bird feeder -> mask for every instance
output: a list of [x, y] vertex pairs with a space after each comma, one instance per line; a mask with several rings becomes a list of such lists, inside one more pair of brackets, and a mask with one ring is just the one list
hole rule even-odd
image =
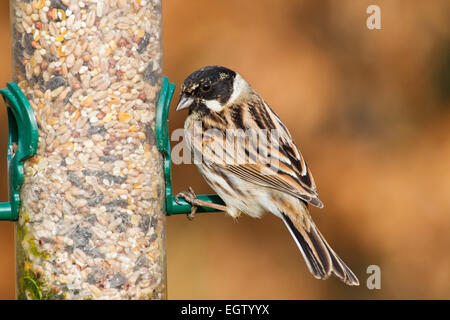
[[[0, 203], [0, 220], [16, 221], [16, 258], [17, 298], [23, 299], [166, 299], [165, 232], [165, 215], [191, 213], [191, 204], [172, 195], [171, 161], [168, 122], [169, 109], [175, 86], [161, 75], [161, 6], [159, 0], [107, 0], [87, 1], [63, 0], [11, 0], [11, 14], [14, 81], [0, 91], [7, 105], [9, 132], [8, 152], [9, 202]], [[217, 195], [198, 195], [198, 199], [207, 203], [224, 204]], [[217, 209], [199, 205], [196, 212], [211, 212]]]
[[161, 4], [159, 0], [11, 0], [11, 25], [13, 56], [13, 82], [1, 92], [7, 103], [10, 135], [8, 154], [10, 201], [0, 205], [0, 219], [15, 220], [17, 293], [18, 299], [165, 299], [166, 295], [164, 181], [163, 158], [158, 149], [155, 132], [157, 96], [161, 90]]

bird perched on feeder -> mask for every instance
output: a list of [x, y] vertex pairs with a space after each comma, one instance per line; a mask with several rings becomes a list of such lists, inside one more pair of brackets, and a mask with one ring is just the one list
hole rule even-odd
[[[314, 223], [308, 210], [308, 204], [322, 208], [312, 174], [286, 127], [271, 108], [239, 74], [227, 68], [219, 66], [209, 66], [193, 72], [184, 82], [179, 103], [176, 110], [189, 109], [189, 114], [185, 121], [185, 140], [194, 158], [194, 162], [208, 184], [224, 200], [225, 206], [198, 200], [192, 189], [177, 194], [176, 200], [182, 197], [193, 206], [193, 214], [197, 206], [209, 206], [226, 212], [236, 219], [242, 213], [255, 217], [261, 217], [265, 212], [269, 212], [281, 218], [293, 237], [311, 273], [318, 279], [326, 279], [333, 274], [348, 285], [359, 285], [358, 279], [328, 244]], [[241, 136], [232, 132], [245, 132]], [[255, 131], [258, 138], [253, 140]], [[268, 139], [261, 139], [265, 135]]]

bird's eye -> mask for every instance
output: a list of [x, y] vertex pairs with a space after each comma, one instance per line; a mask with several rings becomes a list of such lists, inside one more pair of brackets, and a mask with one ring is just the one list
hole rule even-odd
[[211, 85], [208, 83], [206, 83], [202, 85], [201, 88], [202, 91], [205, 92], [209, 91], [211, 89]]

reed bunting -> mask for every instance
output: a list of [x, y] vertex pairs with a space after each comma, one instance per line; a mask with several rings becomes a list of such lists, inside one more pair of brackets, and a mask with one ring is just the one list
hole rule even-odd
[[[179, 103], [176, 110], [188, 109], [189, 113], [185, 121], [185, 141], [194, 158], [202, 160], [194, 162], [206, 181], [217, 194], [224, 200], [225, 206], [202, 201], [196, 198], [192, 189], [178, 194], [176, 198], [182, 197], [193, 206], [209, 206], [226, 212], [236, 219], [242, 213], [255, 217], [261, 217], [265, 212], [269, 212], [282, 219], [296, 243], [311, 273], [318, 279], [326, 279], [332, 274], [348, 285], [359, 285], [358, 279], [328, 244], [314, 223], [308, 210], [308, 204], [322, 208], [312, 174], [294, 142], [287, 128], [269, 106], [239, 74], [227, 68], [219, 66], [208, 66], [194, 72], [184, 82]], [[240, 136], [229, 132], [245, 132]], [[254, 135], [249, 132], [257, 133], [257, 139], [253, 139]]]

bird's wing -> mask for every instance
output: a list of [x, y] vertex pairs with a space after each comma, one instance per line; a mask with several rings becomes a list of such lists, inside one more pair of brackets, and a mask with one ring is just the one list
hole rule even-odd
[[[241, 128], [244, 132], [248, 133], [249, 129], [255, 129], [257, 135], [262, 132], [269, 138], [263, 139], [259, 138], [255, 139], [251, 134], [246, 134], [244, 139], [233, 139], [234, 145], [227, 145], [223, 148], [229, 161], [220, 162], [214, 161], [217, 166], [247, 181], [257, 185], [279, 190], [319, 207], [324, 207], [318, 196], [313, 177], [303, 157], [293, 141], [289, 132], [279, 118], [273, 111], [258, 95], [254, 95], [252, 102], [247, 105], [238, 105], [232, 108], [228, 117], [230, 122], [237, 124], [237, 128]], [[222, 149], [213, 143], [206, 147], [212, 151]]]
[[247, 182], [251, 182], [257, 185], [274, 189], [281, 191], [310, 203], [318, 207], [323, 207], [323, 204], [318, 197], [317, 191], [313, 188], [309, 187], [306, 182], [312, 182], [312, 177], [310, 172], [308, 169], [306, 175], [302, 175], [299, 177], [295, 169], [292, 169], [291, 164], [280, 162], [278, 166], [274, 165], [268, 165], [260, 163], [252, 164], [226, 165], [220, 166], [225, 170], [243, 179]]

